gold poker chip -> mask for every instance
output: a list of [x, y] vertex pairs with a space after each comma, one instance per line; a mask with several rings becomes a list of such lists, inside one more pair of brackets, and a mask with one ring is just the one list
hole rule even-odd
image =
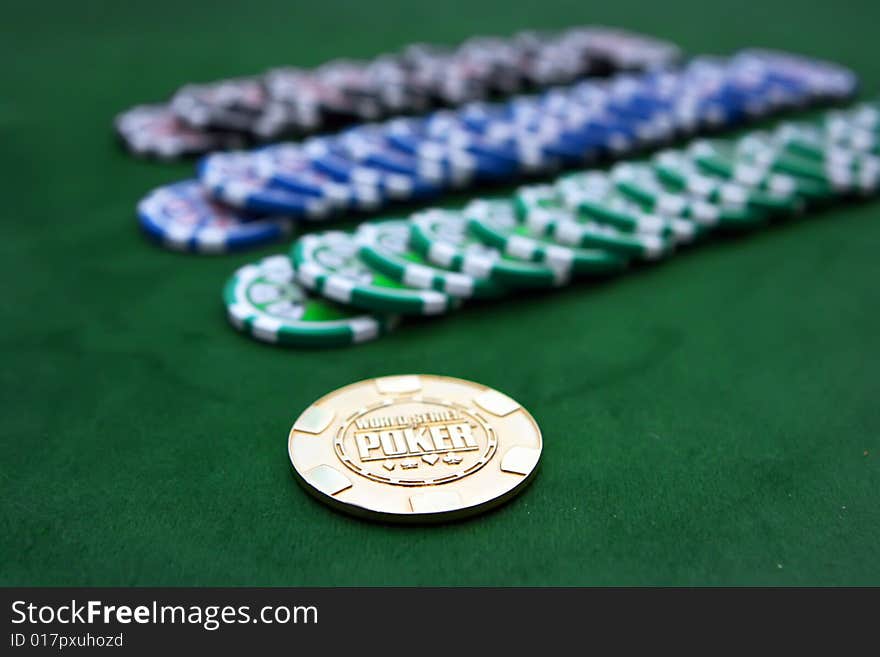
[[522, 490], [535, 473], [542, 450], [542, 434], [535, 420], [518, 402], [491, 388], [462, 379], [430, 375], [404, 375], [371, 379], [347, 385], [317, 400], [298, 417], [289, 434], [288, 451], [296, 476], [308, 492], [333, 507], [353, 514], [392, 522], [423, 522], [449, 520], [482, 512], [507, 500]]

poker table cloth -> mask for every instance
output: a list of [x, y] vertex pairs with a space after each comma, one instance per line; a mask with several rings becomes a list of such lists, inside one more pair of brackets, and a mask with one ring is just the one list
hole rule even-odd
[[[878, 299], [880, 203], [847, 206], [739, 238], [718, 240], [613, 280], [468, 307], [445, 318], [411, 322], [381, 341], [339, 350], [286, 350], [253, 342], [227, 326], [220, 298], [221, 286], [235, 268], [287, 245], [231, 256], [202, 257], [169, 253], [146, 241], [136, 228], [134, 205], [150, 188], [188, 176], [192, 165], [139, 162], [118, 150], [109, 129], [114, 113], [132, 104], [160, 99], [184, 82], [248, 74], [282, 63], [312, 66], [337, 56], [368, 57], [417, 40], [454, 43], [472, 35], [600, 22], [670, 38], [688, 53], [727, 53], [745, 46], [777, 47], [840, 61], [860, 73], [864, 98], [880, 93], [876, 2], [765, 1], [752, 3], [658, 2], [444, 2], [180, 3], [7, 3], [0, 41], [3, 56], [0, 125], [4, 190], [3, 450], [1, 473], [0, 585], [880, 585], [880, 305]], [[503, 390], [527, 407], [543, 429], [545, 445], [539, 474], [523, 494], [496, 511], [462, 522], [427, 527], [391, 526], [351, 518], [325, 507], [303, 492], [292, 475], [285, 447], [291, 421], [313, 400], [354, 380], [397, 373], [435, 373], [466, 378]]]

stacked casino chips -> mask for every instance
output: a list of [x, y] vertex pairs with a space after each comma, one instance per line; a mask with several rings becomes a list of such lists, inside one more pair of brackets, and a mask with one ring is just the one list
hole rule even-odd
[[296, 223], [318, 221], [350, 213], [373, 212], [396, 203], [436, 199], [446, 191], [489, 182], [511, 182], [524, 176], [543, 175], [565, 168], [581, 168], [603, 160], [624, 157], [696, 134], [730, 128], [785, 111], [848, 99], [855, 91], [856, 81], [852, 72], [829, 63], [778, 52], [747, 50], [728, 58], [706, 57], [694, 59], [681, 69], [619, 75], [606, 80], [581, 82], [496, 104], [472, 103], [455, 110], [439, 111], [422, 118], [402, 118], [355, 127], [334, 135], [247, 151], [216, 153], [200, 161], [197, 178], [153, 191], [137, 206], [140, 223], [145, 232], [168, 248], [196, 252], [222, 252], [275, 241], [288, 234]]
[[662, 260], [718, 231], [746, 231], [845, 199], [870, 197], [880, 192], [880, 103], [869, 103], [844, 111], [828, 112], [815, 123], [783, 123], [770, 132], [752, 132], [734, 140], [697, 140], [682, 148], [663, 150], [646, 160], [619, 164], [606, 171], [595, 170], [564, 175], [551, 183], [521, 187], [511, 197], [475, 200], [461, 210], [427, 209], [402, 219], [385, 219], [362, 224], [355, 232], [329, 231], [308, 234], [295, 241], [288, 256], [272, 256], [237, 271], [223, 292], [230, 322], [241, 331], [266, 342], [297, 345], [331, 345], [365, 341], [382, 335], [406, 315], [441, 315], [473, 300], [514, 295], [523, 288], [552, 288], [583, 279], [617, 274], [641, 262]]
[[523, 32], [511, 38], [476, 37], [453, 49], [421, 44], [411, 45], [398, 54], [381, 56], [371, 61], [335, 60], [314, 69], [276, 68], [258, 76], [187, 85], [178, 90], [168, 103], [137, 106], [117, 116], [115, 129], [123, 144], [135, 155], [168, 159], [239, 146], [245, 143], [276, 141], [285, 137], [300, 137], [354, 123], [405, 114], [422, 113], [434, 107], [450, 107], [570, 82], [581, 78], [630, 70], [643, 70], [675, 64], [680, 54], [677, 48], [667, 42], [622, 30], [599, 27], [578, 27], [559, 33]]

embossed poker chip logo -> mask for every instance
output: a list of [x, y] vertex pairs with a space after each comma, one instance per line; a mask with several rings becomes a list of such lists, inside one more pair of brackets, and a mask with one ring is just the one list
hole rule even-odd
[[491, 459], [497, 449], [497, 439], [491, 426], [478, 410], [444, 400], [418, 397], [378, 401], [371, 407], [360, 410], [337, 431], [334, 445], [340, 460], [353, 471], [372, 480], [398, 485], [434, 485], [454, 481], [477, 471]]

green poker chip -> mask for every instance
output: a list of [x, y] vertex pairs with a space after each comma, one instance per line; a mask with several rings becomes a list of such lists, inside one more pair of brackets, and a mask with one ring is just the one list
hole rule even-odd
[[854, 127], [842, 127], [837, 123], [829, 123], [822, 126], [826, 138], [836, 147], [876, 156], [880, 156], [880, 132]]
[[288, 256], [276, 255], [242, 267], [233, 274], [224, 287], [223, 298], [229, 321], [236, 329], [260, 341], [277, 344], [297, 346], [338, 346], [368, 341], [378, 338], [394, 327], [398, 322], [397, 317], [357, 313], [351, 309], [312, 295], [294, 281], [294, 272]]
[[702, 225], [688, 218], [672, 216], [664, 216], [646, 211], [642, 206], [628, 196], [622, 194], [606, 174], [598, 172], [571, 174], [560, 179], [554, 184], [554, 189], [563, 206], [574, 211], [588, 221], [593, 221], [629, 233], [658, 236], [676, 245], [690, 243], [705, 229]]
[[735, 181], [746, 186], [767, 191], [784, 192], [792, 188], [808, 203], [823, 203], [834, 196], [834, 191], [827, 183], [797, 175], [792, 175], [765, 159], [761, 162], [755, 156], [739, 151], [734, 143], [704, 140], [700, 140], [689, 146], [686, 151], [699, 168], [707, 173]]
[[501, 285], [512, 287], [547, 287], [563, 285], [570, 280], [571, 270], [546, 264], [525, 261], [505, 255], [498, 249], [484, 243], [469, 231], [467, 218], [461, 212], [439, 209], [432, 209], [416, 213], [410, 219], [412, 247], [429, 261], [443, 268], [462, 272], [480, 278], [487, 278]]
[[626, 163], [613, 168], [610, 174], [612, 179], [619, 190], [651, 211], [663, 215], [686, 217], [708, 228], [749, 228], [761, 225], [766, 219], [766, 213], [749, 208], [744, 201], [727, 203], [723, 205], [673, 190], [661, 180], [652, 166], [646, 163]]
[[748, 187], [737, 182], [702, 171], [686, 153], [677, 150], [661, 152], [654, 157], [653, 165], [660, 180], [674, 190], [724, 206], [730, 205], [751, 207], [759, 213], [767, 212], [772, 216], [799, 214], [806, 207], [803, 199], [797, 194], [796, 187], [793, 183], [786, 188], [765, 191]]
[[557, 267], [565, 267], [577, 274], [601, 274], [621, 271], [632, 257], [648, 258], [659, 257], [663, 250], [661, 242], [656, 236], [639, 239], [632, 236], [624, 237], [617, 231], [606, 226], [578, 223], [571, 219], [558, 221], [552, 235], [543, 235], [532, 229], [517, 216], [516, 204], [509, 200], [478, 200], [468, 205], [463, 212], [469, 222], [469, 228], [482, 241], [497, 248], [507, 255], [527, 261], [547, 263]]
[[480, 278], [464, 273], [441, 268], [428, 262], [424, 257], [410, 247], [410, 221], [402, 219], [393, 219], [382, 221], [363, 223], [354, 235], [359, 245], [359, 253], [362, 260], [375, 270], [409, 287], [436, 290], [458, 298], [498, 298], [507, 292], [506, 288], [486, 278]]
[[880, 107], [875, 103], [863, 103], [850, 109], [831, 112], [827, 113], [821, 120], [821, 128], [824, 134], [832, 141], [863, 152], [871, 152], [875, 154], [880, 154]]
[[294, 243], [290, 254], [298, 282], [330, 300], [375, 312], [416, 315], [434, 315], [443, 313], [458, 305], [451, 296], [435, 290], [414, 289], [382, 274], [368, 266], [359, 256], [358, 244], [353, 235], [340, 231], [328, 231], [305, 235]]
[[880, 101], [875, 100], [870, 102], [861, 103], [848, 112], [848, 118], [858, 126], [880, 132]]
[[880, 158], [873, 154], [859, 151], [836, 144], [819, 131], [808, 126], [788, 124], [783, 126], [770, 135], [755, 134], [742, 140], [742, 148], [750, 154], [760, 151], [759, 157], [771, 157], [778, 161], [780, 166], [794, 175], [802, 176], [829, 185], [839, 194], [873, 195], [880, 185]]
[[875, 161], [880, 153], [880, 135], [855, 129], [847, 133], [836, 132], [823, 126], [800, 123], [784, 123], [773, 132], [773, 138], [784, 143], [785, 148], [791, 152], [812, 159], [832, 163], [858, 166]]
[[658, 250], [667, 252], [673, 243], [693, 239], [694, 232], [692, 224], [687, 223], [680, 236], [675, 235], [676, 228], [673, 222], [643, 213], [634, 207], [632, 213], [613, 214], [607, 219], [595, 217], [586, 206], [597, 202], [602, 209], [608, 207], [605, 203], [589, 196], [591, 187], [557, 181], [564, 189], [551, 185], [534, 185], [517, 190], [513, 197], [513, 205], [518, 217], [531, 231], [540, 236], [550, 237], [566, 245], [603, 248], [637, 257], [654, 257]]
[[772, 135], [754, 133], [746, 136], [737, 142], [736, 149], [738, 157], [760, 167], [783, 173], [812, 182], [826, 188], [831, 196], [848, 195], [854, 191], [854, 183], [852, 172], [846, 167], [839, 167], [833, 164], [826, 166], [820, 162], [789, 151], [782, 140], [774, 139]]

